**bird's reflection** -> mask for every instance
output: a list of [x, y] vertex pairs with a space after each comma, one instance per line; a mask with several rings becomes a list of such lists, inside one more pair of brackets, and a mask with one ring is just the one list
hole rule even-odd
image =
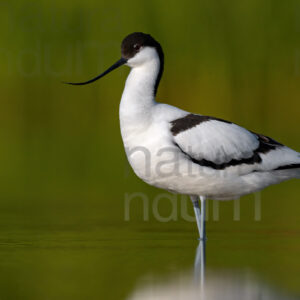
[[206, 259], [206, 242], [205, 240], [201, 240], [199, 243], [199, 244], [196, 251], [194, 267], [194, 276], [195, 284], [200, 284], [200, 291], [202, 295], [203, 297], [204, 295], [205, 283], [205, 279]]
[[283, 300], [292, 300], [297, 299], [290, 295], [285, 294], [273, 287], [268, 285], [254, 276], [251, 272], [243, 270], [231, 271], [233, 270], [219, 269], [218, 271], [206, 270], [206, 241], [200, 241], [196, 249], [193, 273], [188, 270], [179, 272], [177, 274], [163, 280], [145, 282], [137, 287], [137, 288], [128, 299], [133, 300], [143, 299], [144, 300], [152, 299], [159, 300], [210, 300], [241, 300], [239, 299], [248, 300]]

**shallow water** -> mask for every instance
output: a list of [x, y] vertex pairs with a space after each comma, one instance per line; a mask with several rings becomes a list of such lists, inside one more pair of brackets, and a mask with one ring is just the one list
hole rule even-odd
[[[297, 299], [300, 295], [299, 253], [300, 249], [299, 227], [276, 227], [274, 223], [247, 221], [234, 222], [228, 218], [224, 218], [218, 222], [207, 221], [208, 239], [206, 245], [206, 263], [205, 270], [201, 269], [203, 262], [199, 251], [195, 224], [181, 220], [165, 223], [134, 220], [132, 222], [118, 221], [112, 222], [99, 211], [99, 218], [89, 216], [84, 212], [73, 211], [73, 217], [63, 218], [57, 221], [58, 215], [63, 211], [49, 210], [48, 220], [44, 217], [33, 217], [29, 212], [1, 214], [0, 263], [0, 299], [193, 299]], [[49, 214], [56, 217], [55, 223], [50, 221]], [[227, 211], [221, 207], [221, 214]], [[228, 203], [223, 207], [232, 205]]]

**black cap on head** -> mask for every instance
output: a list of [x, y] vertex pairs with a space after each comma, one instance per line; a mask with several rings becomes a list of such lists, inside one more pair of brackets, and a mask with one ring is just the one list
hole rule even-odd
[[149, 34], [145, 34], [141, 32], [135, 32], [131, 34], [124, 38], [121, 45], [121, 49], [122, 57], [129, 59], [135, 56], [136, 52], [137, 54], [141, 48], [147, 46], [156, 48], [157, 50], [162, 52], [160, 44], [150, 35]]

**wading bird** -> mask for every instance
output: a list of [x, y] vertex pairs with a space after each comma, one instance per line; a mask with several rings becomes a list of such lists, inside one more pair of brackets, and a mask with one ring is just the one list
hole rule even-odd
[[[161, 46], [151, 35], [138, 32], [129, 35], [122, 41], [121, 48], [122, 58], [100, 75], [88, 81], [79, 83], [68, 83], [74, 85], [84, 85], [95, 81], [123, 64], [132, 67], [127, 79], [121, 100], [119, 112], [122, 137], [129, 162], [137, 176], [149, 184], [172, 192], [189, 195], [193, 203], [200, 239], [205, 239], [205, 198], [220, 200], [233, 199], [262, 189], [268, 186], [293, 178], [300, 178], [300, 154], [267, 136], [249, 131], [231, 122], [217, 118], [188, 112], [172, 106], [156, 102], [156, 94], [164, 67], [164, 54]], [[198, 206], [200, 197], [201, 208]]]

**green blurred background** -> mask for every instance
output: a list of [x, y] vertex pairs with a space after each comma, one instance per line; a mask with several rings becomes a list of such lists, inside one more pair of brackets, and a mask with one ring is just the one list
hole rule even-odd
[[[127, 163], [119, 131], [118, 106], [128, 69], [124, 67], [92, 85], [84, 87], [72, 87], [61, 84], [62, 80], [73, 81], [87, 80], [104, 70], [120, 57], [120, 43], [125, 36], [134, 31], [150, 32], [162, 45], [166, 55], [165, 72], [158, 93], [158, 100], [195, 112], [231, 120], [254, 131], [268, 135], [299, 151], [300, 69], [300, 1], [255, 0], [231, 1], [218, 0], [178, 1], [72, 1], [68, 0], [12, 1], [1, 0], [0, 5], [0, 72], [1, 84], [0, 135], [1, 139], [0, 156], [1, 195], [0, 208], [0, 299], [124, 299], [131, 294], [141, 278], [149, 274], [159, 278], [192, 268], [197, 241], [195, 223], [183, 221], [178, 210], [178, 220], [164, 223], [158, 221], [150, 211], [150, 220], [146, 222], [142, 219], [143, 205], [137, 200], [132, 202], [130, 223], [124, 220], [124, 199], [126, 194], [141, 192], [151, 202], [161, 191], [148, 186], [135, 177]], [[233, 221], [233, 202], [220, 203], [220, 221], [208, 220], [207, 269], [249, 270], [270, 284], [295, 295], [300, 295], [300, 219], [299, 182], [295, 180], [267, 189], [260, 194], [262, 204], [262, 220], [256, 223], [253, 216], [253, 194], [241, 200], [241, 221]], [[170, 212], [170, 201], [160, 201], [159, 212], [166, 217]]]

